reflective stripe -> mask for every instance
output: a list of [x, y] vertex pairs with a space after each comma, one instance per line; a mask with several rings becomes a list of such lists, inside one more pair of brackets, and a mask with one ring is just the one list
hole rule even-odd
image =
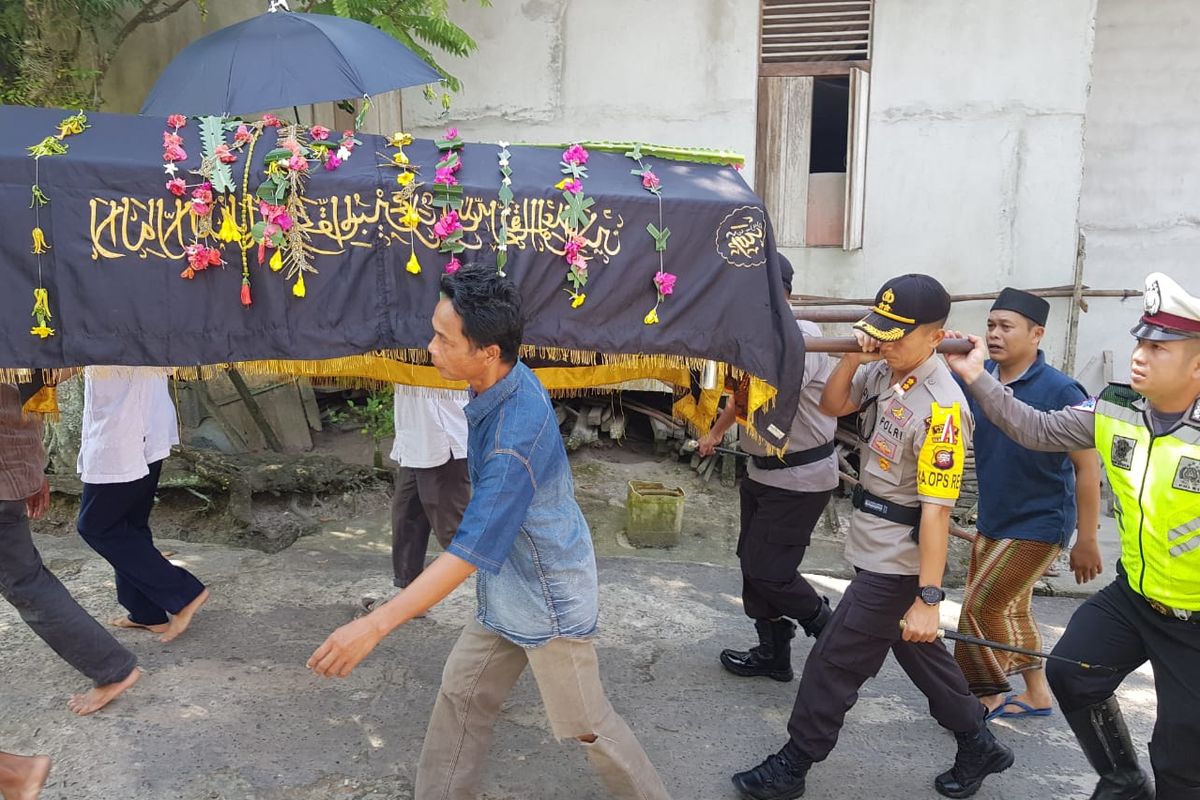
[[1170, 530], [1167, 534], [1169, 542], [1180, 538], [1193, 531], [1200, 529], [1200, 518], [1196, 518], [1191, 521]]
[[1169, 554], [1173, 557], [1177, 557], [1182, 555], [1187, 552], [1200, 547], [1200, 534], [1187, 541], [1170, 549]]
[[1142, 413], [1136, 410], [1102, 399], [1097, 402], [1096, 409], [1096, 413], [1134, 425], [1140, 428], [1145, 428], [1145, 421]]
[[1189, 425], [1185, 424], [1178, 427], [1171, 435], [1179, 440], [1192, 445], [1200, 444], [1200, 430]]

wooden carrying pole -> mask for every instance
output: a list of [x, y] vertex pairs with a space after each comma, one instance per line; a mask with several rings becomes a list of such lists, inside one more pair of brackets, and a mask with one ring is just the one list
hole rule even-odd
[[[804, 336], [805, 345], [807, 352], [834, 353], [846, 353], [859, 352], [860, 348], [855, 337], [818, 337]], [[971, 351], [972, 346], [968, 340], [956, 338], [957, 339], [944, 339], [936, 351], [943, 354], [964, 354]]]

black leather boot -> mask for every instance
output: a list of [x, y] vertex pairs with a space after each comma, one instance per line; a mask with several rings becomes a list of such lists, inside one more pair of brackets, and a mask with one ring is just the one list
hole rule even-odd
[[746, 677], [769, 677], [777, 681], [786, 682], [793, 680], [794, 675], [791, 664], [790, 643], [795, 634], [796, 626], [789, 619], [774, 620], [756, 620], [755, 625], [760, 641], [759, 645], [747, 651], [724, 650], [720, 654], [720, 661], [724, 668], [734, 674]]
[[1138, 759], [1116, 697], [1112, 696], [1105, 701], [1065, 714], [1066, 719], [1074, 732], [1087, 759], [1100, 776], [1100, 780], [1090, 800], [1154, 800], [1155, 791], [1150, 779], [1140, 767]]
[[802, 796], [805, 790], [806, 775], [813, 762], [801, 753], [790, 742], [782, 750], [767, 757], [765, 761], [750, 770], [735, 774], [731, 779], [735, 787], [743, 796], [757, 800], [793, 800]]
[[941, 795], [953, 798], [964, 798], [974, 795], [979, 789], [987, 776], [1008, 769], [1014, 762], [1014, 756], [1010, 749], [997, 740], [985, 724], [977, 733], [955, 733], [958, 747], [953, 767], [935, 778], [935, 789]]
[[821, 605], [818, 610], [813, 616], [806, 620], [800, 621], [800, 625], [805, 631], [807, 636], [815, 638], [819, 636], [833, 614], [828, 597], [823, 596]]

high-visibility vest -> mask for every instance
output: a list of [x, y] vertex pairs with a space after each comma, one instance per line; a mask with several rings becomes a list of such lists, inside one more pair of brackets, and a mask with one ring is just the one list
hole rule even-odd
[[1147, 598], [1177, 609], [1200, 611], [1200, 424], [1186, 415], [1171, 432], [1154, 437], [1144, 414], [1142, 397], [1127, 386], [1109, 385], [1100, 396], [1095, 407], [1095, 444], [1103, 460], [1114, 496], [1121, 541], [1121, 561], [1132, 589]]

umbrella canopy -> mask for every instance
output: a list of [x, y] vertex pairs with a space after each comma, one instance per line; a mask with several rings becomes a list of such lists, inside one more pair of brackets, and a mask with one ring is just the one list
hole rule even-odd
[[182, 113], [192, 115], [222, 115], [243, 114], [277, 108], [362, 97], [441, 80], [441, 75], [400, 42], [371, 25], [351, 19], [327, 15], [272, 11], [214, 32], [190, 44], [166, 67], [139, 111], [144, 115]]

